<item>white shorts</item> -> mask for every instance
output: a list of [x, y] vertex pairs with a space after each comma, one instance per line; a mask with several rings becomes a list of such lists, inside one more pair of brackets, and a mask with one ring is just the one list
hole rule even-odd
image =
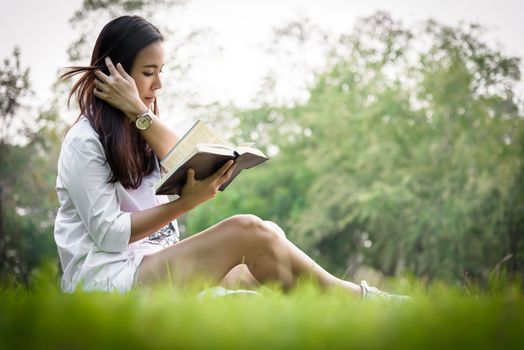
[[137, 273], [139, 267], [142, 260], [145, 255], [138, 255], [125, 260], [111, 263], [105, 265], [101, 268], [95, 274], [83, 277], [77, 285], [84, 291], [109, 291], [107, 292], [117, 291], [123, 293], [131, 290], [135, 286]]

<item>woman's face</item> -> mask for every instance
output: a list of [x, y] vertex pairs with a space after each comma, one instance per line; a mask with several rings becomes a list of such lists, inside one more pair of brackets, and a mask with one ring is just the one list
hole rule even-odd
[[162, 85], [162, 81], [160, 75], [162, 72], [162, 68], [164, 65], [164, 48], [162, 42], [158, 40], [158, 42], [153, 43], [139, 51], [132, 66], [130, 74], [137, 86], [140, 98], [147, 107], [147, 108], [151, 108], [157, 96], [157, 90], [161, 89]]

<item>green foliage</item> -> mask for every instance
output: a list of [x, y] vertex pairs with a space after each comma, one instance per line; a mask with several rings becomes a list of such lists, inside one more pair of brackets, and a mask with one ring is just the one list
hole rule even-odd
[[[432, 21], [415, 31], [407, 29], [383, 12], [359, 21], [352, 33], [341, 36], [330, 52], [329, 66], [318, 75], [307, 102], [291, 107], [263, 106], [253, 110], [239, 111], [240, 127], [238, 138], [255, 140], [280, 151], [264, 168], [250, 170], [250, 174], [230, 187], [218, 205], [222, 217], [247, 209], [265, 218], [273, 219], [284, 226], [290, 238], [312, 255], [324, 262], [330, 271], [350, 273], [363, 264], [368, 264], [388, 274], [401, 274], [408, 270], [421, 277], [461, 281], [466, 276], [484, 281], [501, 260], [515, 273], [524, 271], [522, 263], [524, 232], [521, 209], [524, 204], [522, 173], [524, 154], [522, 145], [524, 126], [522, 104], [515, 95], [515, 85], [520, 79], [520, 60], [495, 51], [482, 42], [480, 27], [473, 25], [445, 26]], [[189, 217], [191, 229], [203, 229], [203, 217], [213, 212], [215, 205], [210, 205]], [[283, 200], [278, 194], [285, 194], [288, 200]]]
[[0, 105], [0, 114], [2, 118], [2, 136], [0, 140], [0, 282], [13, 279], [27, 283], [31, 270], [48, 260], [56, 261], [56, 250], [52, 238], [53, 225], [57, 204], [54, 187], [59, 145], [59, 135], [60, 131], [56, 113], [52, 112], [41, 113], [38, 117], [29, 119], [21, 117], [26, 97], [30, 95], [29, 70], [21, 67], [19, 51], [15, 50], [13, 63], [7, 59], [3, 68], [0, 72], [0, 90], [5, 98]]
[[31, 270], [49, 259], [56, 261], [56, 248], [54, 244], [52, 233], [56, 209], [58, 204], [54, 190], [59, 144], [57, 130], [47, 130], [43, 127], [32, 141], [24, 146], [6, 145], [1, 169], [4, 188], [3, 206], [2, 249], [0, 268], [0, 281], [9, 278], [15, 278], [21, 281], [27, 281]]
[[39, 286], [32, 290], [20, 288], [4, 288], [0, 290], [0, 348], [34, 348], [45, 349], [68, 348], [82, 349], [143, 348], [188, 348], [311, 349], [334, 348], [396, 349], [491, 348], [520, 349], [524, 344], [520, 331], [524, 325], [524, 304], [521, 290], [515, 285], [506, 283], [504, 288], [491, 295], [481, 294], [470, 297], [462, 291], [440, 283], [424, 289], [415, 281], [404, 281], [404, 287], [416, 298], [414, 303], [396, 305], [388, 302], [354, 300], [336, 289], [323, 294], [311, 284], [304, 282], [292, 294], [284, 295], [270, 289], [261, 291], [262, 297], [229, 297], [217, 299], [197, 299], [193, 293], [165, 288], [135, 291], [126, 294], [108, 293], [83, 293], [63, 294], [48, 287], [41, 280]]

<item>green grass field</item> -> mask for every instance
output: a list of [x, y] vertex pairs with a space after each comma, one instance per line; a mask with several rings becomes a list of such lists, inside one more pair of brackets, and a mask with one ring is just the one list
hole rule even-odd
[[190, 291], [176, 291], [170, 288], [135, 291], [126, 294], [108, 293], [83, 293], [63, 294], [52, 285], [40, 284], [34, 288], [6, 287], [0, 289], [0, 349], [65, 349], [172, 348], [319, 349], [335, 348], [374, 349], [520, 348], [524, 349], [524, 299], [521, 289], [515, 284], [509, 284], [491, 292], [474, 291], [439, 284], [423, 287], [413, 282], [395, 280], [390, 285], [395, 291], [410, 294], [415, 298], [415, 302], [399, 305], [386, 301], [354, 300], [337, 291], [322, 294], [312, 285], [305, 282], [290, 294], [284, 294], [275, 289], [264, 289], [260, 296], [233, 296], [215, 299], [199, 299]]

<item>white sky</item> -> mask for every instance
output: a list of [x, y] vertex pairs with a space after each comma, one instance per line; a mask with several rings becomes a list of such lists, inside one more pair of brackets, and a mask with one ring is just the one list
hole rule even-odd
[[[306, 17], [326, 29], [336, 32], [349, 31], [357, 18], [369, 15], [380, 9], [390, 11], [394, 19], [401, 19], [407, 26], [431, 17], [446, 24], [455, 24], [462, 20], [479, 23], [488, 28], [486, 39], [493, 44], [500, 43], [504, 53], [524, 57], [524, 22], [521, 17], [524, 12], [524, 2], [517, 0], [389, 0], [369, 0], [365, 1], [333, 0], [193, 0], [183, 9], [180, 25], [188, 28], [208, 26], [216, 31], [215, 39], [224, 49], [222, 57], [212, 68], [203, 69], [200, 78], [202, 85], [202, 95], [211, 100], [232, 101], [240, 105], [247, 104], [259, 88], [262, 75], [266, 73], [267, 66], [261, 46], [269, 40], [272, 26], [282, 24], [285, 20]], [[58, 69], [68, 64], [66, 49], [76, 36], [67, 21], [80, 6], [82, 0], [0, 0], [0, 59], [9, 56], [15, 44], [21, 47], [22, 66], [30, 67], [33, 87], [37, 95], [37, 101], [43, 101], [49, 97], [51, 84], [55, 81]], [[225, 84], [224, 77], [229, 78]]]

